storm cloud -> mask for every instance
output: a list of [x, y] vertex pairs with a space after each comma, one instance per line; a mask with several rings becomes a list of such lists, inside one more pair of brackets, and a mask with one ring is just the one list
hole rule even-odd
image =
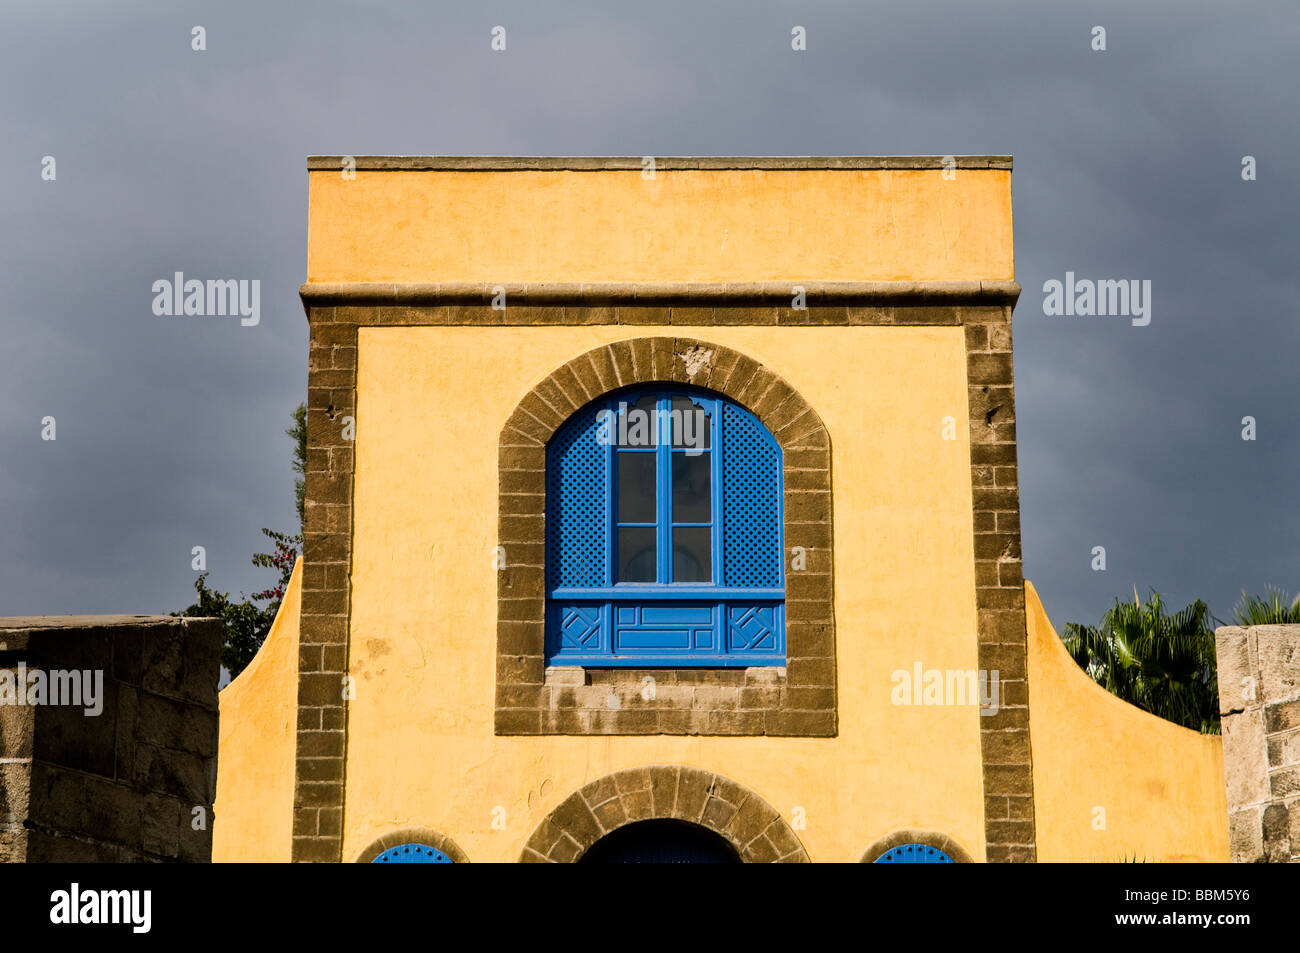
[[[191, 548], [204, 545], [215, 586], [248, 593], [267, 587], [272, 573], [249, 565], [263, 526], [296, 531], [287, 425], [306, 388], [307, 327], [296, 293], [305, 273], [308, 154], [741, 155], [1013, 155], [1017, 277], [1024, 289], [1014, 320], [1024, 564], [1055, 622], [1094, 621], [1114, 596], [1154, 587], [1179, 604], [1200, 596], [1225, 617], [1241, 588], [1300, 587], [1297, 259], [1296, 92], [1300, 21], [1290, 4], [1085, 3], [660, 3], [651, 4], [521, 3], [112, 3], [8, 4], [0, 16], [4, 149], [0, 151], [3, 330], [0, 347], [0, 614], [172, 611], [192, 599]], [[260, 281], [260, 321], [244, 327], [237, 316], [171, 318], [154, 314], [152, 285], [179, 272], [199, 279]], [[1150, 320], [1044, 314], [1044, 284], [1070, 273], [1093, 280], [1150, 281]], [[490, 50], [493, 26], [507, 28], [507, 51]], [[793, 26], [806, 28], [807, 51], [791, 50]], [[1095, 546], [1106, 547], [1106, 572], [1091, 569]], [[1256, 159], [1257, 180], [1242, 180], [1242, 158]], [[56, 418], [57, 440], [40, 439], [45, 417]], [[1245, 416], [1256, 418], [1256, 440], [1240, 438]], [[1106, 51], [1091, 49], [1096, 25], [1106, 28]], [[206, 50], [191, 49], [193, 26], [204, 27]], [[55, 180], [41, 178], [44, 156], [56, 159]]]

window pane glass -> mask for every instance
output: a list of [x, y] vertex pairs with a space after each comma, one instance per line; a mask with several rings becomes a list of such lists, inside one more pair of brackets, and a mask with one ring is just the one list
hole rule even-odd
[[672, 397], [670, 414], [672, 446], [676, 448], [689, 448], [693, 450], [706, 450], [710, 448], [710, 418], [704, 409], [686, 397]]
[[711, 582], [711, 529], [707, 527], [681, 527], [673, 529], [673, 582]]
[[656, 466], [657, 454], [653, 452], [619, 452], [617, 456], [618, 464], [618, 522], [623, 523], [654, 523], [656, 519]]
[[710, 453], [692, 455], [688, 452], [672, 452], [672, 520], [676, 523], [706, 523], [711, 521], [711, 482]]
[[658, 446], [658, 398], [654, 396], [644, 396], [633, 404], [620, 399], [614, 408], [617, 446], [624, 447], [648, 448]]
[[656, 582], [656, 529], [652, 527], [621, 527], [618, 531], [618, 582]]

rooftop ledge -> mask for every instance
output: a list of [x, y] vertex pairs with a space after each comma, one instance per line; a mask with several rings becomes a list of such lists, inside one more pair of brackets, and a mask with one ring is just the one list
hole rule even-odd
[[719, 282], [504, 282], [496, 284], [479, 282], [408, 283], [378, 282], [308, 282], [301, 285], [298, 293], [306, 306], [385, 304], [402, 305], [437, 304], [486, 304], [503, 290], [509, 299], [533, 304], [620, 303], [628, 305], [695, 304], [738, 305], [761, 303], [789, 302], [794, 287], [802, 288], [810, 303], [846, 305], [885, 302], [947, 303], [965, 301], [1015, 304], [1022, 288], [1015, 280], [973, 281], [778, 281], [743, 283]]
[[180, 624], [184, 625], [194, 620], [210, 621], [210, 617], [192, 617], [161, 614], [102, 614], [98, 615], [57, 615], [14, 617], [0, 617], [0, 632], [31, 630], [45, 630], [65, 628], [73, 629], [166, 624], [171, 625]]
[[24, 651], [28, 648], [31, 636], [51, 632], [79, 632], [115, 628], [191, 627], [197, 625], [208, 627], [220, 621], [211, 617], [192, 617], [152, 614], [102, 614], [98, 615], [59, 615], [12, 617], [0, 617], [0, 653]]
[[[702, 170], [935, 170], [950, 168], [969, 170], [1012, 170], [1012, 156], [972, 156], [753, 156], [653, 157], [656, 171]], [[647, 157], [635, 156], [604, 157], [448, 156], [310, 156], [307, 161], [308, 171], [337, 171], [351, 158], [357, 171], [640, 171]]]

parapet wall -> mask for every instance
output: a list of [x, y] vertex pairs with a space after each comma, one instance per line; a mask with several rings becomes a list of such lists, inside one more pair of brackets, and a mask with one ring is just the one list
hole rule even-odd
[[0, 862], [69, 862], [210, 861], [211, 853], [218, 728], [217, 688], [223, 631], [219, 620], [148, 616], [71, 616], [0, 619]]

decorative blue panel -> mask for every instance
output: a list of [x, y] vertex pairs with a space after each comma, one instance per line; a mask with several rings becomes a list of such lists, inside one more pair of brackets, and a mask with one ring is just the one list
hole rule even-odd
[[738, 603], [699, 600], [641, 599], [631, 595], [607, 602], [572, 602], [553, 600], [548, 608], [547, 656], [550, 664], [663, 667], [684, 664], [704, 666], [757, 666], [785, 664], [784, 606], [777, 600]]
[[626, 655], [665, 653], [687, 654], [697, 652], [717, 653], [719, 641], [716, 634], [718, 606], [707, 603], [681, 603], [674, 602], [618, 606], [613, 641], [613, 655]]
[[547, 448], [547, 508], [546, 513], [548, 582], [551, 587], [592, 587], [606, 584], [609, 546], [609, 518], [607, 470], [609, 451], [599, 438], [598, 405], [590, 405], [576, 413], [557, 431]]
[[783, 652], [782, 606], [775, 604], [746, 605], [727, 604], [727, 643], [729, 652], [770, 653]]
[[389, 848], [374, 858], [373, 863], [452, 863], [451, 858], [441, 851], [426, 845], [414, 843], [408, 843]]
[[874, 863], [953, 863], [954, 861], [944, 852], [928, 845], [912, 843], [900, 845], [889, 850], [876, 859]]
[[754, 416], [728, 401], [723, 408], [722, 518], [723, 584], [729, 587], [778, 587], [782, 585], [783, 558], [781, 537], [782, 509], [782, 463], [780, 447], [770, 433]]
[[603, 636], [604, 620], [603, 606], [599, 605], [577, 606], [570, 605], [558, 607], [558, 630], [560, 634], [560, 651], [598, 652], [602, 650], [604, 642]]

